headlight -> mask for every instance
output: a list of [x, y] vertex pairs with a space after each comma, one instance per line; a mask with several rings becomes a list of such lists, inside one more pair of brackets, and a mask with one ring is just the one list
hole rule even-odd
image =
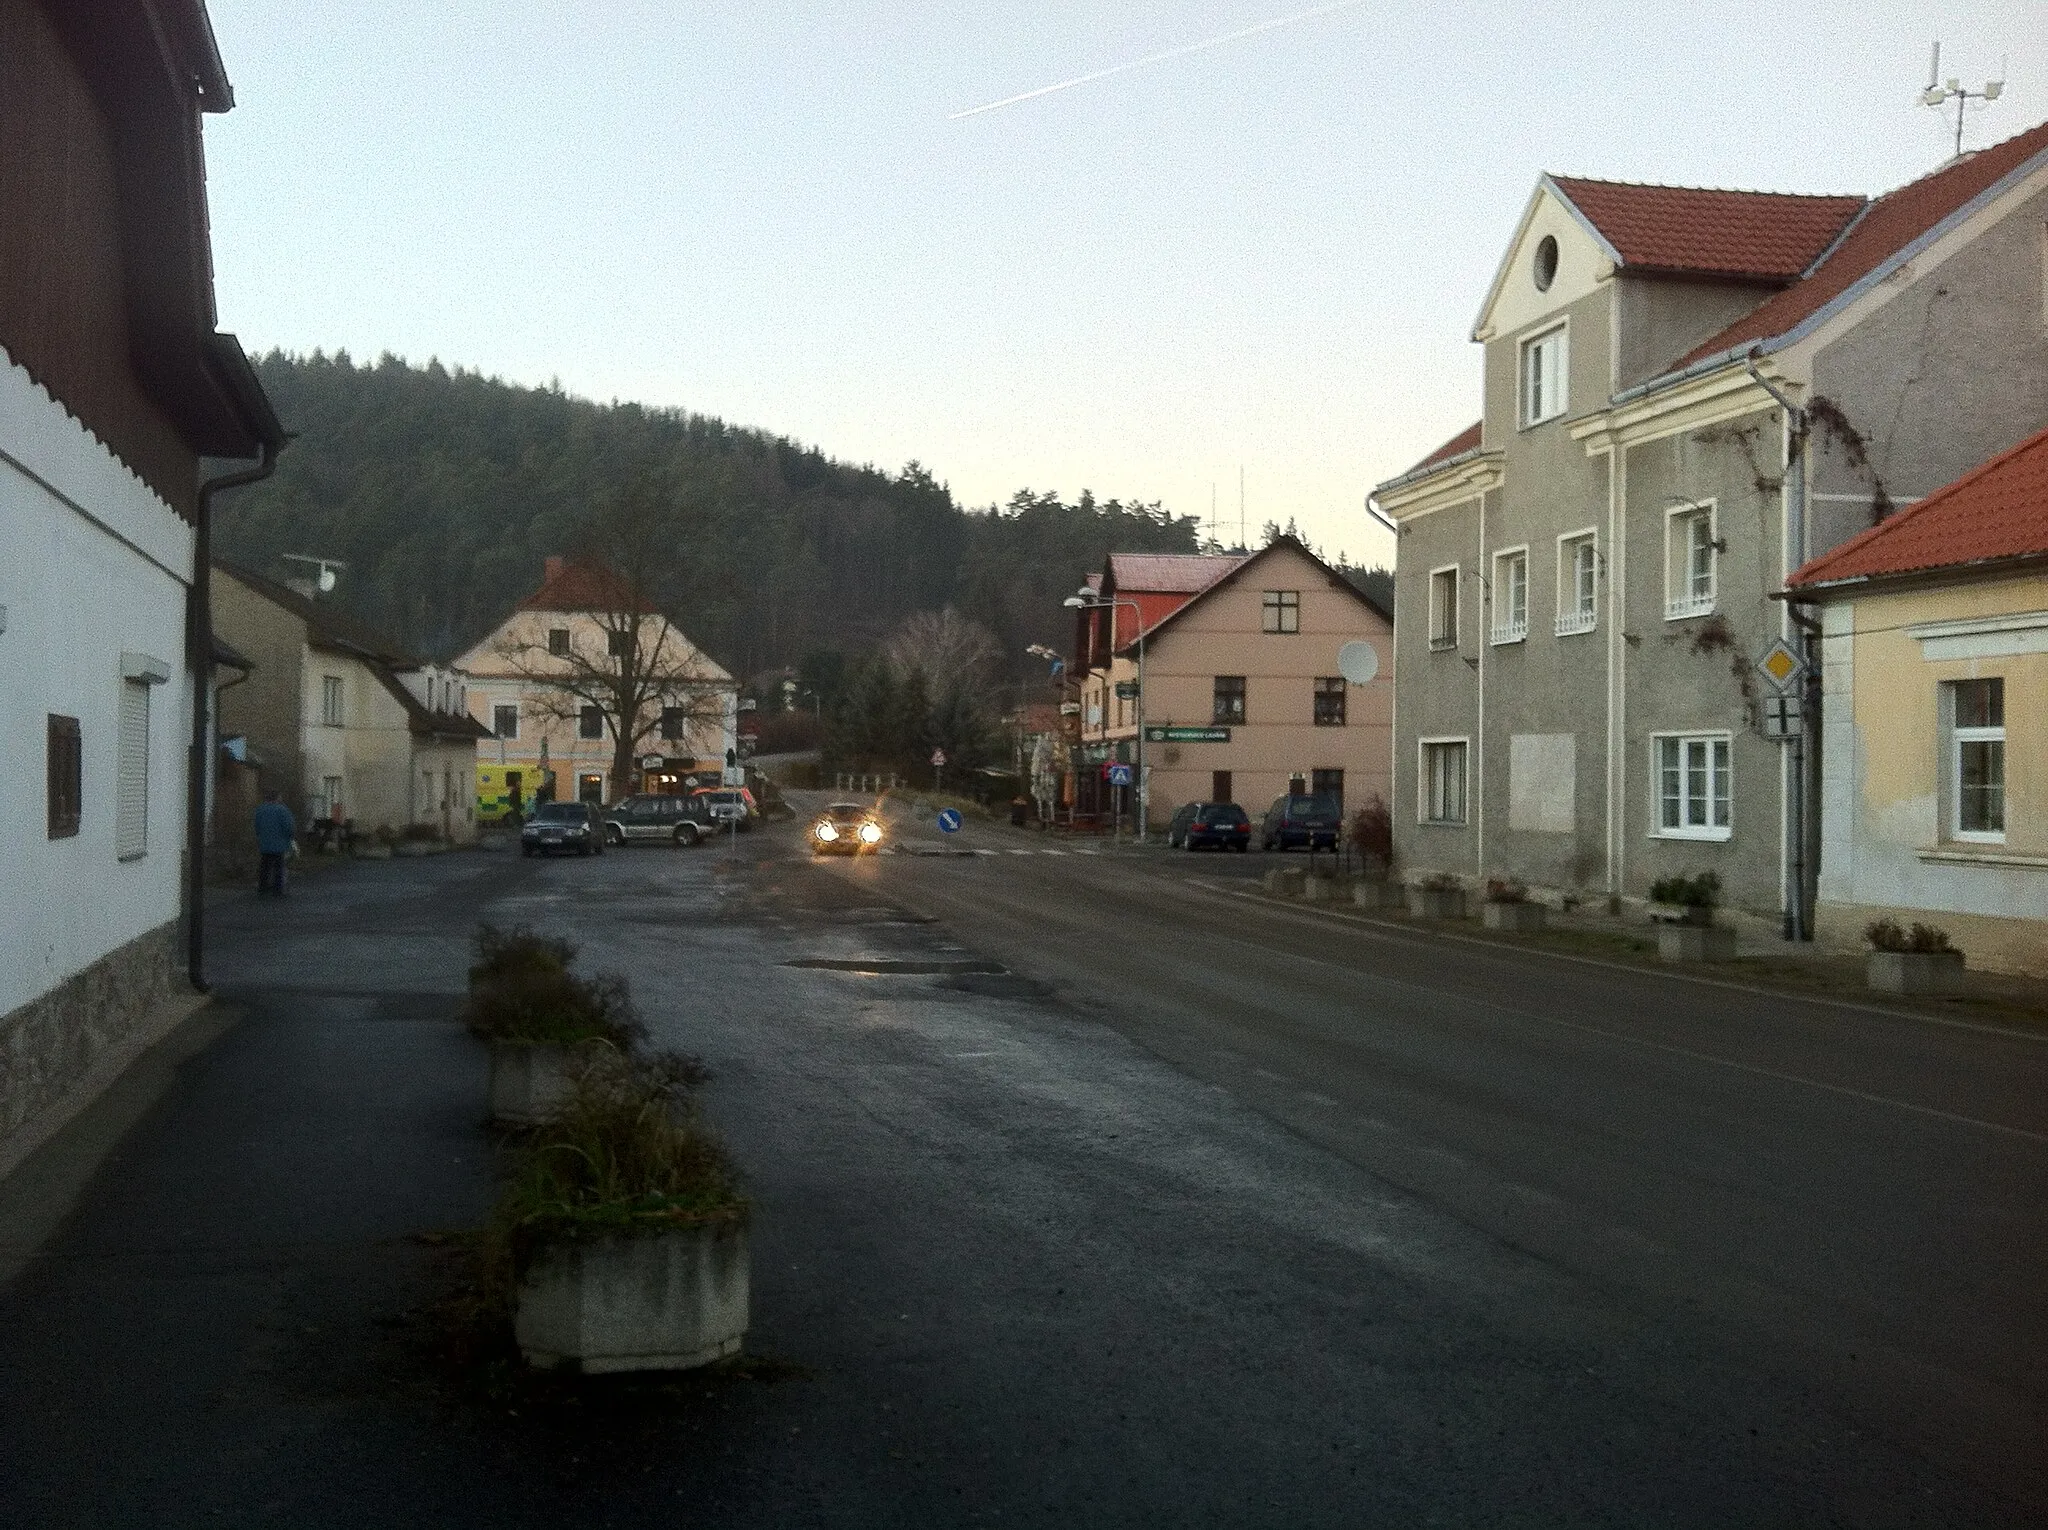
[[882, 836], [880, 825], [870, 822], [862, 825], [859, 831], [859, 836], [863, 843], [872, 845], [879, 842]]
[[817, 836], [821, 841], [830, 842], [835, 841], [838, 837], [838, 831], [832, 823], [825, 822], [818, 825], [816, 831]]

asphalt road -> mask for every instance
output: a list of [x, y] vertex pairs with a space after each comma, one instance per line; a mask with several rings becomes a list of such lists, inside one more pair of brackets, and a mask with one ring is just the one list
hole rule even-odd
[[[237, 898], [218, 909], [215, 970], [235, 1022], [153, 1062], [0, 1190], [0, 1244], [26, 1221], [7, 1204], [83, 1182], [69, 1218], [0, 1291], [0, 1520], [10, 1524], [561, 1525], [2015, 1525], [2041, 1522], [2043, 1208], [2048, 1166], [2041, 1043], [1395, 933], [1370, 933], [1244, 897], [1258, 859], [1056, 857], [1006, 830], [971, 829], [1001, 855], [813, 861], [787, 827], [742, 837], [739, 855], [645, 849], [562, 863], [480, 855], [340, 867], [276, 906]], [[413, 1343], [439, 1276], [415, 1236], [481, 1218], [493, 1181], [477, 1049], [453, 1022], [470, 928], [479, 917], [561, 928], [632, 981], [658, 1040], [702, 1053], [717, 1071], [707, 1104], [747, 1169], [756, 1206], [753, 1352], [773, 1363], [650, 1399], [593, 1383], [587, 1404], [513, 1416], [452, 1394]]]

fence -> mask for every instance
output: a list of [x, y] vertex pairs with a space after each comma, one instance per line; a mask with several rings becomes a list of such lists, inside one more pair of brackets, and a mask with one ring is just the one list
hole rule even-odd
[[894, 773], [883, 774], [875, 773], [865, 774], [840, 772], [835, 774], [834, 781], [835, 789], [839, 791], [878, 795], [883, 791], [896, 789], [902, 784], [898, 775]]

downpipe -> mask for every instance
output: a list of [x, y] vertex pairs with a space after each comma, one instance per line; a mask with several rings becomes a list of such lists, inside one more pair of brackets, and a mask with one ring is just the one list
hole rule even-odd
[[188, 670], [193, 682], [193, 724], [189, 750], [186, 855], [186, 951], [188, 980], [196, 993], [210, 992], [203, 974], [206, 823], [211, 773], [210, 714], [213, 635], [210, 606], [212, 505], [215, 494], [266, 479], [274, 473], [282, 443], [266, 441], [257, 465], [206, 480], [200, 485], [196, 510], [194, 572], [188, 591], [186, 630]]

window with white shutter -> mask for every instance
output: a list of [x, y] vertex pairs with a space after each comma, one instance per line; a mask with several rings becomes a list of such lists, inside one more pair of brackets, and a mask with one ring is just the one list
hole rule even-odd
[[150, 684], [126, 679], [121, 683], [116, 781], [115, 841], [117, 857], [123, 861], [141, 858], [147, 850]]

